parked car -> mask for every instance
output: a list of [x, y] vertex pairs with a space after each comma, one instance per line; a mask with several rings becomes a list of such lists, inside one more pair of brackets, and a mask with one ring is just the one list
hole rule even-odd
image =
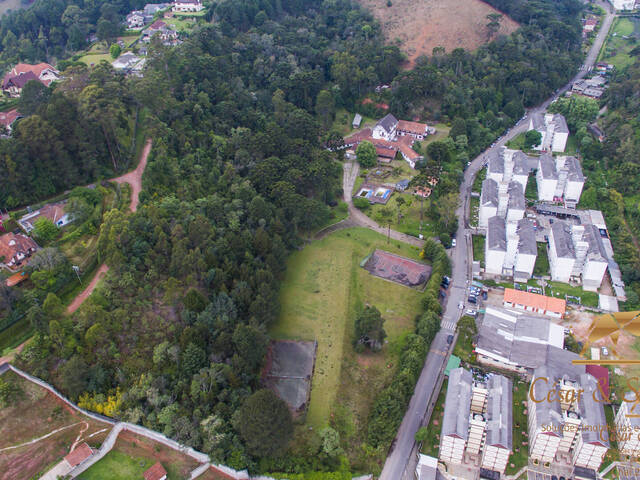
[[483, 300], [487, 300], [488, 298], [488, 292], [484, 291], [482, 293], [482, 298]]
[[466, 315], [475, 316], [476, 316], [477, 312], [475, 310], [471, 309], [467, 309], [465, 313]]
[[451, 245], [452, 247], [456, 247], [456, 239], [454, 239], [456, 238], [452, 239]]
[[477, 304], [477, 297], [473, 296], [469, 296], [468, 299], [469, 302], [473, 304]]
[[447, 344], [451, 345], [451, 344], [453, 340], [453, 335], [448, 335], [446, 340], [447, 342]]

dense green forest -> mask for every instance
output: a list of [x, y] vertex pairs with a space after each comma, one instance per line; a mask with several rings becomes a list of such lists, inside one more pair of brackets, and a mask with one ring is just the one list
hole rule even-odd
[[[312, 230], [329, 219], [329, 208], [340, 196], [341, 167], [337, 155], [322, 148], [337, 108], [351, 108], [377, 84], [392, 82], [390, 97], [393, 112], [404, 118], [415, 113], [452, 122], [451, 137], [429, 145], [416, 182], [428, 182], [430, 174], [441, 176], [433, 197], [441, 204], [454, 201], [465, 164], [535, 103], [562, 84], [579, 63], [579, 28], [574, 17], [580, 6], [576, 0], [519, 2], [499, 6], [524, 25], [521, 30], [470, 53], [458, 50], [421, 59], [414, 71], [398, 73], [403, 57], [396, 46], [384, 46], [379, 24], [350, 1], [223, 0], [211, 12], [214, 23], [198, 29], [176, 49], [152, 43], [143, 77], [117, 77], [106, 64], [92, 71], [77, 67], [64, 73], [68, 78], [52, 92], [33, 92], [42, 102], [22, 101], [32, 115], [17, 125], [15, 137], [0, 144], [0, 175], [7, 177], [11, 193], [0, 202], [27, 202], [126, 166], [131, 119], [138, 108], [145, 108], [147, 132], [155, 141], [144, 179], [141, 206], [133, 215], [116, 209], [104, 214], [98, 244], [98, 260], [111, 266], [103, 286], [72, 316], [63, 315], [60, 300], [43, 284], [28, 297], [29, 317], [37, 331], [36, 340], [27, 346], [19, 360], [31, 372], [54, 383], [80, 404], [157, 430], [212, 455], [213, 460], [254, 471], [338, 470], [340, 453], [315, 431], [296, 438], [286, 456], [291, 420], [279, 401], [260, 391], [259, 374], [267, 343], [266, 329], [278, 314], [277, 294], [288, 251], [300, 245], [299, 232]], [[399, 373], [375, 401], [363, 450], [384, 454], [399, 424], [436, 328], [440, 307], [437, 297], [440, 279], [451, 268], [442, 247], [429, 241], [424, 253], [435, 268], [423, 300], [424, 310], [399, 355]], [[0, 33], [14, 30], [33, 44], [37, 19], [13, 14], [0, 24]], [[14, 54], [25, 60], [61, 55], [77, 46], [65, 38], [46, 40], [48, 50]], [[267, 429], [259, 440], [246, 421], [270, 419], [283, 442], [273, 442]], [[83, 4], [89, 31], [102, 23], [103, 9]], [[57, 4], [61, 23], [66, 3], [38, 0], [34, 6]], [[455, 225], [447, 214], [437, 213], [446, 231]], [[14, 158], [34, 167], [26, 170], [14, 169]], [[43, 176], [35, 159], [50, 161]], [[21, 185], [37, 178], [38, 192]], [[121, 14], [132, 5], [110, 5]], [[46, 23], [49, 34], [58, 26]], [[32, 273], [47, 272], [49, 264]]]

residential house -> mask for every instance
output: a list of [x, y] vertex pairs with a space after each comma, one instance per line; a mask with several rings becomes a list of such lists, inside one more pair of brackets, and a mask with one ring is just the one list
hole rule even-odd
[[160, 462], [156, 462], [153, 466], [146, 470], [143, 474], [144, 480], [167, 480], [167, 473], [163, 466], [162, 466]]
[[176, 0], [172, 8], [173, 12], [199, 12], [204, 9], [204, 4], [203, 6], [200, 0]]
[[28, 262], [28, 258], [39, 248], [33, 239], [23, 234], [16, 234], [11, 232], [0, 236], [0, 262], [10, 269], [14, 270]]
[[589, 33], [594, 31], [596, 26], [598, 25], [598, 21], [597, 18], [590, 17], [592, 18], [589, 18], [585, 19], [583, 26], [583, 32]]
[[19, 97], [23, 86], [30, 80], [40, 81], [43, 85], [48, 86], [54, 81], [59, 80], [59, 73], [54, 67], [47, 63], [41, 63], [33, 65], [23, 63], [19, 63], [6, 74], [3, 80], [3, 91], [8, 95], [12, 97]]
[[541, 143], [534, 149], [543, 151], [564, 152], [569, 134], [569, 130], [565, 119], [561, 114], [541, 113], [534, 113], [531, 117], [528, 130], [537, 130], [541, 135]]
[[507, 241], [505, 220], [497, 215], [488, 219], [487, 234], [485, 244], [485, 272], [489, 274], [502, 275], [503, 267], [507, 250]]
[[64, 461], [68, 464], [69, 468], [73, 468], [79, 465], [90, 457], [95, 453], [87, 443], [84, 442], [76, 446], [76, 448], [64, 457]]
[[178, 43], [178, 35], [171, 25], [167, 25], [163, 20], [155, 20], [148, 28], [143, 31], [142, 41], [147, 43], [151, 41], [151, 38], [157, 35], [164, 45], [173, 45]]
[[406, 190], [408, 188], [410, 181], [409, 179], [402, 179], [396, 183], [395, 188], [398, 191], [402, 192]]
[[506, 288], [503, 301], [505, 307], [514, 308], [542, 315], [550, 316], [556, 318], [562, 318], [566, 311], [566, 302], [564, 299], [556, 298], [510, 288]]
[[127, 15], [125, 20], [127, 25], [127, 29], [134, 30], [144, 27], [147, 22], [147, 19], [143, 11], [137, 10], [131, 12]]
[[610, 0], [610, 2], [616, 10], [621, 10], [619, 11], [628, 10], [634, 10], [635, 6], [636, 0]]
[[416, 163], [423, 158], [423, 157], [414, 150], [411, 146], [404, 142], [400, 141], [398, 144], [398, 149], [400, 153], [404, 160], [408, 163], [411, 168], [415, 169]]
[[397, 125], [397, 134], [401, 136], [410, 136], [416, 140], [423, 140], [428, 134], [429, 128], [427, 124], [417, 122], [400, 120]]
[[145, 16], [151, 16], [151, 19], [158, 12], [164, 10], [168, 8], [173, 4], [169, 3], [158, 3], [156, 4], [146, 4], [143, 9]]
[[362, 120], [362, 116], [358, 113], [356, 113], [353, 120], [352, 124], [352, 128], [359, 128], [361, 124]]
[[125, 73], [128, 73], [133, 71], [139, 63], [144, 62], [144, 59], [130, 52], [127, 52], [118, 57], [116, 60], [112, 62], [112, 65], [115, 70]]
[[16, 109], [12, 109], [5, 112], [0, 112], [0, 124], [5, 130], [8, 135], [11, 134], [13, 124], [17, 119], [23, 117]]
[[382, 139], [391, 142], [396, 140], [396, 132], [398, 124], [398, 120], [391, 114], [388, 114], [380, 120], [379, 120], [375, 126], [372, 131], [372, 137], [375, 139]]
[[[616, 414], [615, 420], [615, 424], [617, 432], [640, 432], [640, 405], [636, 404], [636, 393], [627, 392]], [[636, 458], [640, 458], [640, 435], [634, 433], [629, 436], [618, 436], [618, 447], [621, 454]]]
[[28, 233], [32, 232], [35, 227], [36, 221], [41, 218], [45, 218], [51, 221], [55, 225], [60, 228], [73, 221], [72, 217], [67, 213], [65, 211], [66, 202], [59, 202], [45, 205], [39, 209], [35, 211], [25, 215], [18, 220], [19, 225]]

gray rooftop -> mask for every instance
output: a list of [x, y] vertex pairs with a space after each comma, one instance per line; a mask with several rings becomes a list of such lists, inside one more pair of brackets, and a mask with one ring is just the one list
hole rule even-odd
[[560, 114], [555, 114], [553, 117], [553, 122], [555, 125], [554, 131], [557, 133], [569, 133], [569, 129], [564, 116]]
[[506, 251], [506, 232], [505, 219], [495, 216], [488, 219], [487, 241], [488, 249], [491, 250]]
[[487, 411], [486, 444], [492, 446], [497, 446], [511, 450], [513, 449], [512, 440], [512, 382], [506, 377], [499, 375], [492, 375], [488, 382]]
[[513, 209], [524, 210], [526, 205], [523, 188], [522, 184], [516, 181], [511, 181], [508, 186], [508, 196], [509, 194], [508, 207], [509, 209]]
[[575, 258], [576, 256], [570, 227], [565, 221], [556, 220], [551, 226], [551, 230], [556, 253], [559, 258]]
[[542, 129], [546, 129], [545, 124], [544, 118], [544, 114], [542, 113], [533, 113], [531, 116], [531, 120], [533, 125], [533, 129], [538, 130]]
[[485, 206], [489, 206], [489, 205], [497, 207], [498, 205], [498, 185], [496, 181], [490, 178], [486, 178], [482, 183], [481, 200], [481, 205]]
[[518, 252], [525, 254], [537, 255], [537, 248], [535, 232], [532, 220], [524, 218], [518, 221], [517, 233], [519, 238], [518, 243]]
[[599, 230], [595, 225], [585, 225], [585, 230], [583, 238], [589, 245], [587, 257], [589, 260], [607, 262], [607, 256]]
[[513, 173], [519, 175], [528, 175], [532, 169], [533, 164], [537, 169], [537, 158], [528, 156], [524, 152], [520, 151], [516, 151], [513, 155], [512, 159], [514, 164]]
[[597, 380], [590, 374], [585, 373], [580, 376], [580, 383], [584, 393], [579, 398], [578, 406], [583, 420], [582, 424], [587, 427], [582, 429], [582, 438], [585, 443], [594, 443], [609, 447], [608, 434], [606, 429], [601, 432], [601, 426], [607, 425], [603, 404], [598, 388]]
[[[535, 416], [535, 430], [549, 429], [548, 434], [551, 435], [561, 436], [562, 432], [563, 418], [560, 403], [555, 401], [551, 402], [545, 401], [535, 404], [536, 415]], [[552, 376], [548, 374], [547, 368], [543, 366], [536, 370], [534, 377], [533, 392], [534, 398], [547, 398], [548, 393], [553, 390], [558, 390], [558, 388], [551, 379]], [[539, 377], [547, 378], [549, 381], [534, 381]]]
[[470, 372], [462, 368], [456, 368], [450, 372], [445, 402], [444, 416], [442, 422], [442, 427], [441, 436], [453, 435], [466, 440], [468, 435], [468, 427], [471, 402], [471, 393], [473, 378]]
[[564, 169], [566, 169], [568, 173], [567, 178], [568, 180], [576, 182], [584, 182], [585, 179], [582, 170], [580, 163], [575, 157], [571, 156], [565, 158]]
[[543, 153], [539, 158], [539, 168], [541, 172], [543, 179], [558, 179], [558, 175], [555, 162], [554, 161], [552, 155], [548, 153]]
[[377, 122], [377, 125], [381, 126], [385, 131], [390, 132], [393, 128], [393, 127], [397, 125], [398, 121], [392, 114], [387, 114], [387, 115]]
[[504, 174], [504, 168], [503, 149], [492, 149], [488, 154], [489, 159], [488, 164], [488, 172], [493, 173]]

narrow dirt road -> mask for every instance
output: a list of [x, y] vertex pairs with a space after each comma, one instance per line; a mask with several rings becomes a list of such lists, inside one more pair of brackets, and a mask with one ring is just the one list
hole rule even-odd
[[67, 309], [67, 313], [71, 313], [75, 312], [88, 297], [93, 291], [97, 285], [99, 281], [109, 269], [109, 268], [106, 264], [102, 264], [99, 268], [93, 278], [87, 286], [72, 302]]
[[142, 176], [146, 167], [148, 158], [152, 147], [152, 139], [148, 138], [143, 149], [139, 163], [136, 169], [126, 174], [110, 180], [120, 184], [127, 183], [130, 185], [132, 190], [130, 208], [132, 212], [135, 212], [139, 203], [139, 196], [142, 186]]

